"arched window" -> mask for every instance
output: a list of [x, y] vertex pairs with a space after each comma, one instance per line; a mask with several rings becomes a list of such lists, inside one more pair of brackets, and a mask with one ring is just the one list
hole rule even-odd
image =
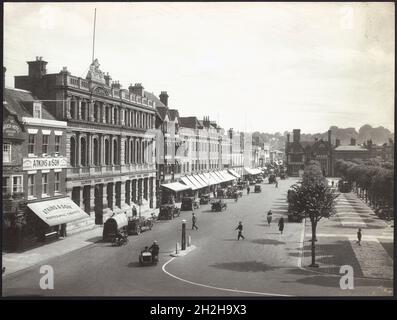
[[73, 167], [77, 166], [76, 165], [76, 142], [74, 137], [71, 137], [70, 140], [70, 165]]
[[81, 144], [80, 151], [81, 166], [87, 166], [87, 147], [86, 140], [83, 136], [80, 141]]
[[99, 145], [98, 140], [99, 139], [95, 138], [93, 140], [93, 151], [94, 165], [99, 166]]
[[118, 164], [118, 144], [117, 140], [113, 140], [113, 163], [114, 165]]
[[110, 165], [110, 144], [108, 139], [106, 139], [105, 142], [105, 163], [106, 165]]

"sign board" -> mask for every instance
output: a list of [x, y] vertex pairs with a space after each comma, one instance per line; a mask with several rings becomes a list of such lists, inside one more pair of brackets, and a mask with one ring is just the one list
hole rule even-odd
[[67, 161], [66, 157], [39, 157], [35, 158], [23, 158], [23, 170], [34, 170], [49, 169], [53, 169], [66, 168], [67, 166]]
[[23, 131], [22, 128], [16, 120], [12, 117], [8, 117], [3, 123], [3, 137], [8, 138], [24, 139], [23, 135]]

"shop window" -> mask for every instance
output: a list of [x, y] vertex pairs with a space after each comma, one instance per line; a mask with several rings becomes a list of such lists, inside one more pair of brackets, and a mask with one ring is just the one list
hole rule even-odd
[[48, 173], [42, 173], [42, 194], [44, 195], [48, 195]]
[[7, 143], [6, 143], [4, 144], [3, 145], [3, 163], [7, 163], [11, 162], [11, 144]]
[[42, 138], [42, 152], [43, 154], [47, 154], [48, 152], [49, 136], [50, 135], [43, 135]]
[[57, 135], [55, 137], [55, 152], [59, 153], [60, 151], [61, 136]]
[[35, 152], [35, 137], [37, 137], [33, 134], [29, 134], [28, 141], [28, 153], [30, 154], [34, 154]]
[[29, 197], [33, 197], [34, 195], [34, 189], [35, 179], [35, 175], [33, 174], [29, 174], [28, 177], [28, 195]]
[[55, 172], [54, 177], [55, 183], [55, 187], [54, 189], [55, 193], [60, 193], [60, 172]]
[[23, 176], [13, 176], [12, 179], [12, 189], [13, 193], [18, 193], [23, 192], [22, 177]]

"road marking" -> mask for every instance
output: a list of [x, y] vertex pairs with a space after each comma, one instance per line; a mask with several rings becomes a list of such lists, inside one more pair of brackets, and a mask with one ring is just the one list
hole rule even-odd
[[175, 257], [173, 257], [165, 263], [162, 267], [163, 272], [164, 272], [168, 275], [178, 280], [194, 285], [212, 289], [231, 292], [239, 293], [252, 294], [270, 296], [275, 296], [290, 297], [291, 295], [278, 294], [272, 293], [257, 292], [253, 291], [249, 291], [233, 289], [224, 288], [207, 285], [187, 280], [174, 275], [169, 272], [165, 269], [166, 265], [167, 265], [175, 259]]

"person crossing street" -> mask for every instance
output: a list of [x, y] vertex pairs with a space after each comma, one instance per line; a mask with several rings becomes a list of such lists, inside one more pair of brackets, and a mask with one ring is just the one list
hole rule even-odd
[[267, 219], [268, 225], [269, 227], [272, 220], [272, 210], [269, 210], [267, 214]]
[[240, 240], [241, 237], [244, 241], [245, 239], [245, 238], [242, 234], [243, 226], [241, 221], [240, 220], [239, 224], [235, 230], [238, 230], [238, 239], [236, 240]]
[[196, 224], [197, 220], [196, 216], [195, 215], [193, 211], [192, 216], [192, 231], [193, 229], [198, 230], [198, 228]]

